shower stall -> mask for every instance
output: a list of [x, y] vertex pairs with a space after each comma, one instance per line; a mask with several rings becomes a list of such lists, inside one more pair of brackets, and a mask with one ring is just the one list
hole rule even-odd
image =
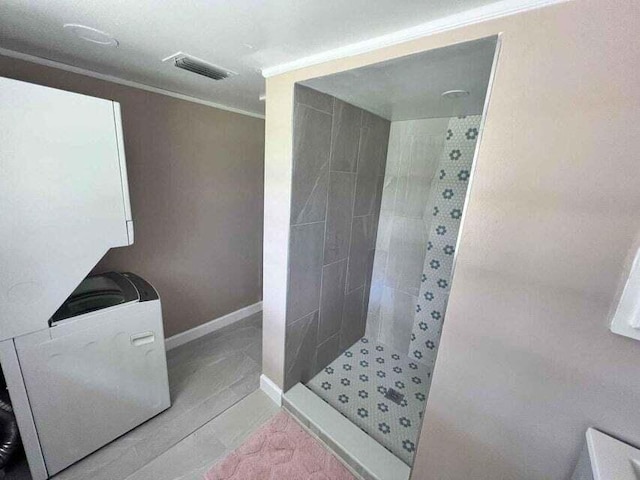
[[296, 85], [294, 96], [294, 138], [284, 390], [301, 383], [409, 467], [412, 463], [427, 401], [452, 282], [456, 251], [497, 45], [496, 36], [315, 79]]

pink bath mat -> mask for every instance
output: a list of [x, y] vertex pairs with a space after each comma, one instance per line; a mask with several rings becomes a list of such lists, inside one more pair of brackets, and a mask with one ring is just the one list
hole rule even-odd
[[237, 449], [210, 469], [205, 476], [206, 480], [354, 480], [354, 476], [327, 450], [315, 439], [307, 433], [287, 413], [281, 412], [254, 433]]

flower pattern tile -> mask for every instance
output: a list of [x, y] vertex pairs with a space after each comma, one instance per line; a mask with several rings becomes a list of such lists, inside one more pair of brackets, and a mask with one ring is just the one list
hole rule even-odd
[[[389, 347], [374, 341], [367, 337], [363, 337], [314, 377], [307, 385], [313, 391], [356, 425], [407, 464], [412, 465], [423, 412], [431, 379], [431, 371], [424, 365], [396, 352]], [[385, 397], [390, 387], [405, 396], [399, 404]]]
[[481, 116], [454, 117], [450, 120], [445, 140], [445, 146], [426, 211], [431, 212], [433, 216], [418, 299], [408, 356], [425, 365], [431, 372], [434, 367], [450, 289], [454, 256], [467, 189], [480, 126]]

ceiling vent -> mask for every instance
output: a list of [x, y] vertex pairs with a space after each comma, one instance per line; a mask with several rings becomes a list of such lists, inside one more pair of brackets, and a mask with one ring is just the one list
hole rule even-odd
[[211, 64], [200, 59], [182, 52], [179, 52], [162, 60], [164, 61], [173, 61], [175, 67], [195, 73], [212, 79], [218, 81], [238, 74], [231, 71]]

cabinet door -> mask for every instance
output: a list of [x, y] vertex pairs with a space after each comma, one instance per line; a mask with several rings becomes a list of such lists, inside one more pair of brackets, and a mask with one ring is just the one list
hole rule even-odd
[[0, 340], [46, 328], [48, 319], [110, 247], [129, 245], [127, 230], [128, 200], [124, 160], [119, 129], [119, 119], [115, 115], [118, 105], [109, 100], [100, 99], [0, 77]]

